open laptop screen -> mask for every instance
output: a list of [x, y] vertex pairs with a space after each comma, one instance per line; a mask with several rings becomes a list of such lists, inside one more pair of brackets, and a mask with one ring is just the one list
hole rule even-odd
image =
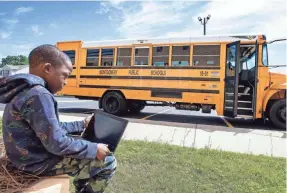
[[111, 152], [115, 152], [115, 150], [122, 137], [123, 134], [127, 126], [128, 122], [128, 120], [109, 114], [99, 110], [95, 110], [94, 115], [91, 120], [88, 126], [84, 132], [82, 136], [85, 139], [92, 142], [108, 144], [108, 147]]

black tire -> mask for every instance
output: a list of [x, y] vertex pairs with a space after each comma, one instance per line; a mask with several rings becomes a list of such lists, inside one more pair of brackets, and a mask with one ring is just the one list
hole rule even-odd
[[102, 100], [102, 106], [104, 111], [110, 114], [116, 115], [120, 115], [126, 113], [127, 109], [127, 104], [126, 100], [123, 96], [123, 95], [117, 92], [113, 91], [111, 91], [104, 95], [103, 99]]
[[286, 99], [280, 99], [273, 103], [270, 109], [269, 116], [271, 122], [277, 127], [281, 129], [286, 129]]
[[145, 108], [145, 102], [143, 101], [130, 100], [129, 103], [129, 111], [131, 114], [135, 114], [138, 113]]

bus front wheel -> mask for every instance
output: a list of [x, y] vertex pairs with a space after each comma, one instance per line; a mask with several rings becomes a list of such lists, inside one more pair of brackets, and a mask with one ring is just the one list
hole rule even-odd
[[277, 127], [281, 129], [286, 129], [286, 99], [280, 99], [273, 103], [270, 109], [269, 114], [270, 121]]
[[102, 104], [103, 108], [104, 111], [110, 114], [116, 115], [120, 115], [124, 113], [127, 109], [127, 104], [126, 100], [123, 96], [123, 95], [118, 92], [113, 91], [111, 92], [107, 92], [109, 93], [105, 94], [102, 100]]

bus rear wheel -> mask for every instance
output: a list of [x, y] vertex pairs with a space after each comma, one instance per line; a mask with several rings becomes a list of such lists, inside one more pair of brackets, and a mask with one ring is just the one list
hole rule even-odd
[[270, 109], [269, 114], [270, 121], [277, 127], [281, 129], [286, 129], [286, 100], [284, 99], [280, 99], [273, 103]]
[[127, 104], [126, 100], [123, 96], [123, 95], [118, 92], [112, 91], [104, 95], [102, 102], [103, 110], [108, 113], [111, 114], [116, 115], [120, 115], [125, 113], [127, 109]]

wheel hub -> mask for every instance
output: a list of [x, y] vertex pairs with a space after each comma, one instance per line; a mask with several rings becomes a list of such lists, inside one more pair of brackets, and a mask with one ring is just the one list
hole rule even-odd
[[113, 97], [110, 97], [107, 101], [107, 105], [111, 112], [113, 112], [117, 111], [119, 107], [119, 103], [117, 99]]
[[281, 108], [279, 113], [281, 118], [281, 120], [282, 118], [285, 123], [286, 121], [286, 108], [284, 107], [285, 108]]

